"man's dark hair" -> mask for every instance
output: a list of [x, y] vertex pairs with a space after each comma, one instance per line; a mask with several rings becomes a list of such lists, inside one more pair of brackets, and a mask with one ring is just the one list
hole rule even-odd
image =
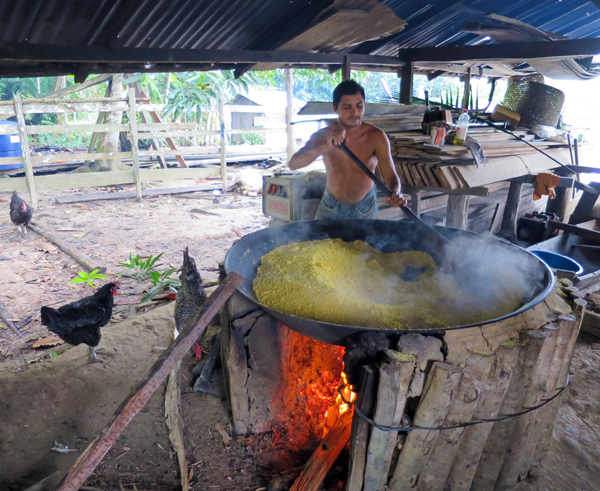
[[334, 89], [333, 94], [333, 105], [337, 108], [341, 100], [344, 95], [349, 95], [360, 94], [365, 101], [366, 99], [364, 89], [363, 87], [353, 80], [347, 80], [342, 82]]

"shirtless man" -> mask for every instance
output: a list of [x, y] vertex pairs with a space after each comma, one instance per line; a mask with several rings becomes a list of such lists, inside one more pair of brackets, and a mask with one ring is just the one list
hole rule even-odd
[[379, 165], [386, 184], [395, 194], [385, 199], [391, 207], [396, 207], [406, 204], [401, 192], [400, 181], [393, 164], [389, 140], [383, 131], [369, 124], [361, 122], [365, 108], [365, 90], [353, 80], [347, 80], [338, 85], [333, 93], [333, 110], [338, 116], [337, 122], [314, 133], [305, 146], [291, 157], [288, 166], [293, 170], [307, 166], [322, 155], [326, 169], [327, 179], [326, 189], [315, 218], [354, 218], [375, 219], [379, 217], [376, 199], [376, 188], [373, 182], [338, 146], [345, 141], [347, 147], [373, 171]]

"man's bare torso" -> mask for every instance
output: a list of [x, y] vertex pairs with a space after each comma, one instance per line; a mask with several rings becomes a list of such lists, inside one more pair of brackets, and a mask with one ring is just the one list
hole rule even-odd
[[[343, 151], [336, 147], [332, 148], [322, 155], [327, 172], [327, 189], [339, 202], [347, 204], [360, 202], [372, 188], [373, 183]], [[348, 148], [364, 163], [374, 172], [378, 162], [375, 154], [375, 145], [373, 138], [378, 130], [369, 124], [361, 123], [358, 131], [348, 132], [345, 142]], [[320, 130], [320, 137], [326, 139], [332, 131], [331, 126]], [[332, 126], [339, 124], [335, 122]]]

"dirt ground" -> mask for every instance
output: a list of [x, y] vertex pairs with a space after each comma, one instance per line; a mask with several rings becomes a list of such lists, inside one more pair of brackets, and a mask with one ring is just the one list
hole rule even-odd
[[[36, 341], [53, 335], [39, 323], [39, 310], [42, 305], [61, 305], [92, 293], [90, 286], [68, 284], [81, 269], [71, 258], [32, 232], [20, 236], [8, 218], [9, 194], [0, 195], [0, 302], [23, 334], [19, 338], [6, 327], [0, 329], [0, 464], [0, 490], [20, 491], [58, 470], [55, 481], [68, 470], [76, 458], [109, 420], [113, 412], [170, 343], [173, 329], [172, 303], [161, 303], [158, 308], [137, 308], [148, 282], [122, 277], [112, 322], [103, 331], [104, 364], [87, 365], [87, 347], [51, 346], [39, 349], [31, 348]], [[159, 269], [181, 265], [183, 247], [188, 246], [205, 281], [217, 280], [218, 264], [236, 239], [268, 225], [262, 213], [260, 199], [229, 194], [216, 201], [210, 192], [145, 198], [141, 204], [133, 200], [98, 201], [58, 206], [53, 199], [64, 192], [40, 192], [40, 207], [33, 219], [106, 267], [110, 279], [127, 270], [116, 263], [128, 260], [129, 253], [149, 256], [164, 252]], [[565, 393], [551, 448], [538, 478], [522, 484], [519, 489], [535, 491], [600, 490], [600, 340], [584, 334], [579, 340], [573, 362], [570, 388]], [[247, 438], [232, 436], [228, 402], [193, 392], [191, 369], [197, 362], [191, 351], [184, 361], [181, 379], [182, 405], [191, 490], [264, 490], [272, 470], [263, 467], [252, 453], [252, 442]], [[131, 423], [82, 488], [91, 491], [180, 489], [177, 463], [170, 444], [164, 417], [164, 390], [159, 390]], [[211, 327], [202, 344], [204, 352], [208, 352], [216, 326]], [[76, 451], [65, 453], [51, 451], [55, 441]], [[228, 444], [215, 428], [219, 423], [232, 438]], [[85, 194], [103, 190], [86, 188]]]

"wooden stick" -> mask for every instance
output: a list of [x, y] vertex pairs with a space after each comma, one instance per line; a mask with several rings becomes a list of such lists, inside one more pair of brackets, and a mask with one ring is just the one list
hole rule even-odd
[[9, 315], [0, 303], [0, 317], [5, 324], [18, 336], [21, 336], [22, 334], [16, 327], [10, 319], [11, 319]]
[[[496, 418], [508, 389], [509, 384], [517, 369], [519, 346], [515, 343], [503, 343], [498, 349], [484, 388], [472, 416], [474, 420], [491, 419]], [[489, 434], [492, 428], [493, 423], [472, 425], [466, 429], [444, 488], [456, 491], [469, 491]]]
[[[522, 331], [519, 333], [521, 342], [516, 371], [512, 378], [506, 395], [499, 413], [500, 416], [516, 413], [521, 409], [526, 390], [530, 385], [532, 372], [546, 336], [542, 331]], [[472, 483], [471, 488], [480, 491], [493, 491], [495, 486], [514, 427], [516, 423], [515, 418], [510, 418], [505, 420], [494, 423], [489, 435]]]
[[18, 126], [23, 159], [23, 163], [25, 168], [27, 187], [30, 195], [31, 205], [34, 210], [38, 210], [38, 200], [35, 180], [34, 176], [26, 126], [23, 109], [22, 102], [19, 96], [15, 93], [14, 102], [15, 112], [17, 116]]
[[320, 487], [324, 479], [337, 458], [350, 439], [353, 411], [349, 410], [340, 416], [337, 422], [309, 459], [304, 469], [289, 491], [317, 491]]
[[[516, 418], [516, 422], [496, 484], [496, 490], [512, 489], [518, 483], [526, 478], [533, 455], [534, 448], [530, 448], [529, 441], [535, 418], [535, 412], [530, 412]], [[521, 410], [524, 410], [539, 405], [546, 391], [547, 381], [560, 328], [557, 324], [552, 323], [543, 327], [546, 338], [539, 353], [537, 361], [533, 368], [531, 383], [526, 391]]]
[[89, 272], [98, 269], [99, 273], [104, 273], [107, 268], [102, 266], [86, 255], [74, 249], [51, 232], [43, 228], [42, 226], [35, 222], [31, 222], [26, 226], [50, 242], [56, 245], [64, 252], [74, 259], [78, 263], [84, 267]]
[[222, 189], [222, 193], [225, 194], [227, 193], [227, 172], [226, 149], [225, 128], [226, 126], [224, 120], [224, 111], [223, 102], [220, 97], [218, 107], [219, 113], [219, 117], [221, 133], [220, 140], [221, 145], [220, 150], [221, 167]]
[[[444, 420], [449, 406], [451, 395], [459, 381], [463, 368], [442, 362], [434, 362], [428, 378], [414, 420], [414, 426], [433, 427], [440, 427]], [[405, 491], [413, 490], [425, 469], [429, 456], [429, 452], [438, 437], [440, 431], [434, 430], [413, 430], [409, 434], [400, 454], [392, 479], [388, 487], [390, 491]]]
[[[366, 458], [370, 426], [368, 422], [363, 419], [355, 412], [352, 422], [350, 456], [348, 479], [346, 485], [346, 491], [361, 491], [363, 487]], [[361, 372], [357, 393], [356, 407], [364, 414], [370, 417], [372, 413], [375, 397], [375, 374], [373, 370], [370, 366], [363, 366]]]
[[[560, 315], [558, 321], [561, 326], [561, 336], [565, 328], [564, 335], [568, 338], [563, 358], [559, 364], [559, 371], [556, 383], [557, 388], [563, 387], [567, 381], [571, 362], [576, 342], [580, 329], [583, 316], [577, 317], [570, 315]], [[539, 417], [541, 429], [538, 442], [533, 457], [533, 465], [535, 466], [541, 463], [550, 444], [557, 414], [560, 407], [560, 403], [562, 395], [540, 409], [548, 408], [538, 416], [536, 414], [536, 422]], [[557, 345], [563, 341], [559, 338]]]
[[[477, 405], [481, 393], [486, 383], [494, 357], [494, 352], [483, 352], [471, 351], [458, 386], [451, 400], [443, 426], [453, 426], [471, 421], [473, 413]], [[449, 430], [441, 431], [429, 458], [426, 470], [418, 481], [417, 490], [422, 491], [442, 491], [450, 471], [465, 432], [466, 427]]]
[[169, 430], [169, 438], [177, 455], [179, 466], [182, 491], [188, 491], [189, 487], [186, 455], [183, 434], [183, 421], [181, 417], [181, 393], [179, 381], [180, 380], [181, 362], [179, 362], [169, 375], [165, 395], [165, 417], [167, 426]]
[[62, 482], [57, 491], [77, 491], [93, 471], [118, 438], [135, 415], [139, 412], [175, 366], [180, 362], [196, 341], [205, 331], [210, 321], [243, 280], [239, 274], [232, 272], [227, 277], [205, 302], [197, 314], [191, 319], [174, 344], [165, 351], [152, 367], [149, 374], [123, 402], [115, 412], [112, 419], [79, 457]]
[[136, 191], [136, 198], [138, 202], [142, 202], [142, 194], [139, 161], [139, 152], [137, 128], [137, 111], [135, 93], [135, 89], [131, 86], [128, 91], [129, 95], [129, 121], [131, 138], [133, 159], [133, 169]]
[[[386, 359], [382, 364], [379, 371], [379, 380], [375, 413], [373, 418], [376, 423], [385, 426], [399, 427], [406, 403], [408, 390], [415, 367], [416, 359], [412, 356], [408, 356], [392, 350], [385, 350]], [[383, 491], [386, 487], [393, 451], [397, 438], [398, 432], [384, 431], [372, 427], [368, 449], [364, 480], [364, 488], [373, 491]]]

